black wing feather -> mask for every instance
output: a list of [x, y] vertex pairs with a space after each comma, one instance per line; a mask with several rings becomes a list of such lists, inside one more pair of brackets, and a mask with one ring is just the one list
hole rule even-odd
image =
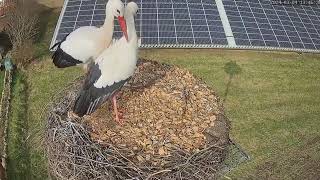
[[64, 68], [77, 65], [83, 63], [83, 62], [78, 60], [74, 58], [70, 55], [62, 50], [60, 47], [61, 45], [66, 39], [69, 34], [68, 34], [59, 42], [58, 42], [51, 47], [50, 50], [55, 49], [53, 48], [57, 47], [57, 50], [53, 53], [52, 57], [54, 65], [59, 68]]
[[88, 114], [88, 115], [92, 113], [97, 109], [106, 101], [116, 92], [121, 89], [124, 84], [129, 80], [129, 78], [113, 84], [113, 85], [105, 87], [106, 88], [97, 88], [93, 85], [99, 78], [101, 76], [101, 72], [97, 64], [92, 64], [88, 74], [81, 91], [76, 100], [73, 109], [74, 113], [75, 113], [80, 117], [84, 116], [84, 115]]

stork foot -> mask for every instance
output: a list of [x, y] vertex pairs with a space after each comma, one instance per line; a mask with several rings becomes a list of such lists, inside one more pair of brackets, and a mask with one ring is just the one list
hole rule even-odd
[[117, 98], [118, 94], [119, 93], [115, 94], [112, 98], [113, 105], [115, 117], [115, 121], [121, 125], [123, 125], [123, 111], [119, 110], [121, 111], [118, 111], [117, 104]]
[[117, 112], [117, 114], [115, 114], [115, 119], [114, 119], [118, 124], [123, 125], [124, 124], [123, 111], [118, 109]]
[[122, 120], [119, 116], [115, 116], [115, 119], [114, 119], [116, 122], [117, 123], [120, 125], [123, 125], [124, 123], [123, 118]]

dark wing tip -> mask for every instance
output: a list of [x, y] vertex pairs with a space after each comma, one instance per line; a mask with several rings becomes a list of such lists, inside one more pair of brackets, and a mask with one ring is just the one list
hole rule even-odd
[[75, 59], [70, 55], [65, 52], [59, 47], [58, 48], [54, 53], [52, 56], [53, 62], [56, 67], [60, 68], [64, 68], [79, 65], [77, 64], [81, 64], [84, 62]]

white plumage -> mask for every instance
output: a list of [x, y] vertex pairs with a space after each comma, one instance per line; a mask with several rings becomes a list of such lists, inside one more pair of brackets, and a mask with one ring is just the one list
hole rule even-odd
[[70, 55], [74, 58], [85, 63], [86, 63], [91, 59], [95, 59], [105, 48], [109, 46], [111, 37], [112, 37], [113, 31], [113, 26], [109, 27], [108, 29], [103, 27], [99, 28], [92, 26], [85, 26], [87, 27], [82, 27], [77, 29], [67, 36], [66, 40], [65, 41], [61, 43], [61, 48], [62, 50]]
[[126, 35], [125, 22], [123, 18], [124, 4], [119, 0], [109, 0], [106, 6], [106, 15], [104, 24], [102, 27], [88, 26], [81, 27], [75, 30], [69, 34], [67, 37], [53, 46], [59, 46], [52, 57], [54, 63], [57, 67], [62, 68], [72, 66], [83, 63], [87, 63], [95, 59], [100, 55], [102, 51], [106, 49], [111, 43], [114, 30], [114, 17], [118, 17], [119, 23], [121, 27], [124, 34]]

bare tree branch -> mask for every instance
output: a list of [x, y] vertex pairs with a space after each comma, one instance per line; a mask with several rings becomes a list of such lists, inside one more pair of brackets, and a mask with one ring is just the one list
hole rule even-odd
[[30, 62], [33, 57], [33, 41], [38, 33], [39, 29], [37, 27], [38, 20], [38, 16], [34, 13], [35, 3], [31, 0], [23, 1], [25, 0], [17, 0], [15, 9], [11, 12], [8, 15], [7, 31], [13, 44], [13, 48], [12, 53], [16, 62], [19, 66], [23, 66]]

